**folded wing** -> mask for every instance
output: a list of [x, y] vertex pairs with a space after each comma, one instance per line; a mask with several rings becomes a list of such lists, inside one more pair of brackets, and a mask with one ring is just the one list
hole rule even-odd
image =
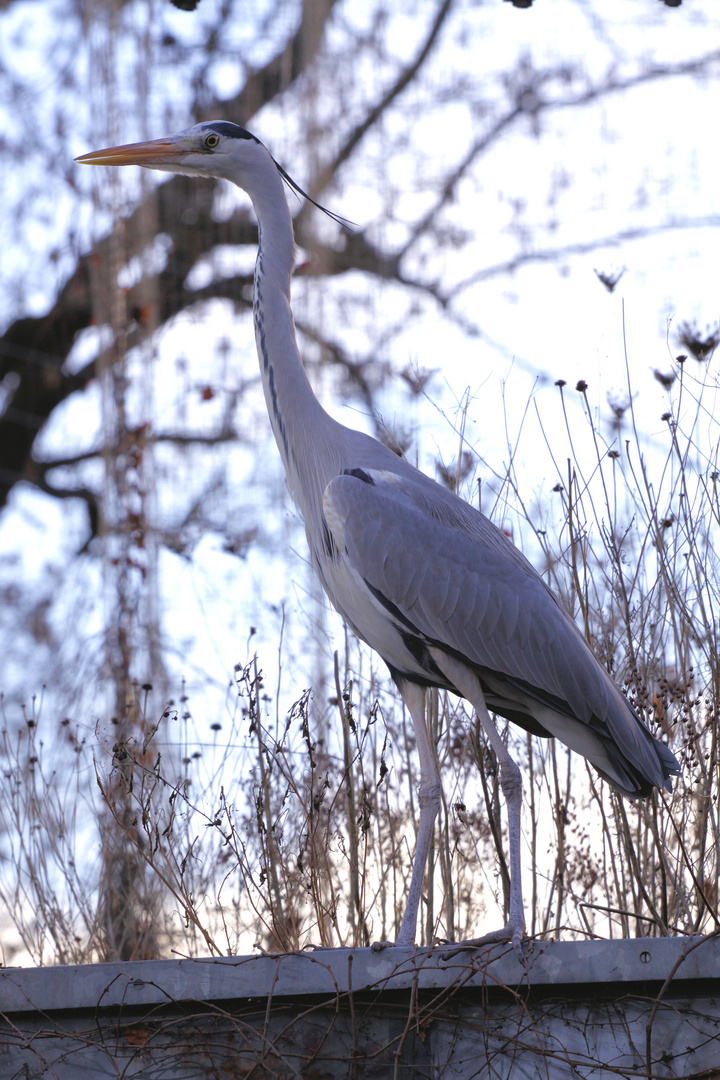
[[[325, 515], [345, 560], [411, 647], [415, 638], [417, 655], [423, 642], [446, 650], [478, 672], [490, 708], [530, 729], [556, 735], [590, 759], [613, 784], [627, 794], [647, 794], [652, 786], [668, 786], [668, 776], [679, 770], [674, 756], [647, 732], [589, 648], [577, 626], [523, 555], [478, 511], [434, 483], [393, 473], [356, 469], [334, 478], [325, 490]], [[359, 632], [373, 647], [372, 628], [359, 627]], [[592, 754], [595, 743], [602, 744], [602, 752]]]

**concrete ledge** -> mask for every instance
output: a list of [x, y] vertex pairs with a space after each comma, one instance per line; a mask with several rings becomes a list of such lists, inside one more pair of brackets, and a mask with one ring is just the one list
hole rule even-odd
[[695, 938], [535, 944], [524, 969], [508, 946], [455, 952], [446, 949], [324, 950], [289, 955], [158, 961], [33, 969], [0, 969], [0, 1077], [40, 1078], [122, 1077], [126, 1078], [301, 1077], [332, 1080], [336, 1077], [554, 1077], [699, 1077], [720, 1079], [720, 938]]

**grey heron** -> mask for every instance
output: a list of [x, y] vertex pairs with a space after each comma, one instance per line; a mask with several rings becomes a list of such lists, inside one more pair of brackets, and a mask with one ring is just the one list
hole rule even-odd
[[587, 759], [615, 790], [630, 798], [648, 796], [654, 788], [668, 789], [680, 766], [671, 751], [650, 734], [593, 654], [578, 627], [527, 559], [484, 515], [369, 436], [339, 424], [324, 411], [310, 386], [297, 346], [289, 297], [295, 256], [293, 229], [284, 184], [301, 191], [255, 136], [230, 122], [205, 122], [165, 139], [95, 151], [75, 160], [92, 165], [133, 165], [185, 175], [229, 179], [248, 194], [257, 215], [259, 239], [254, 281], [254, 327], [262, 381], [269, 416], [292, 495], [302, 514], [312, 561], [328, 597], [352, 630], [382, 656], [412, 718], [420, 764], [419, 813], [416, 849], [406, 905], [396, 945], [413, 945], [424, 871], [441, 795], [440, 780], [424, 711], [425, 689], [434, 686], [465, 698], [472, 706], [499, 761], [500, 781], [507, 808], [511, 883], [508, 924], [482, 941], [512, 941], [518, 951], [525, 923], [521, 887], [521, 774], [489, 714], [489, 710], [536, 735], [556, 738]]

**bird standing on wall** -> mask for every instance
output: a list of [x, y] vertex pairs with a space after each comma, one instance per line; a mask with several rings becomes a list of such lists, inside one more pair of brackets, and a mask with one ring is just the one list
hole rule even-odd
[[632, 798], [671, 786], [670, 777], [680, 771], [675, 755], [651, 736], [592, 653], [577, 626], [528, 561], [485, 516], [370, 437], [339, 424], [324, 411], [313, 392], [299, 356], [290, 304], [290, 285], [295, 255], [292, 224], [283, 184], [301, 191], [258, 139], [246, 130], [228, 122], [207, 122], [165, 139], [96, 151], [76, 160], [93, 165], [133, 165], [192, 176], [227, 179], [246, 191], [254, 206], [259, 228], [253, 307], [256, 341], [267, 408], [292, 495], [302, 513], [313, 564], [330, 599], [352, 630], [382, 656], [413, 720], [420, 764], [419, 819], [416, 852], [406, 907], [396, 945], [413, 945], [424, 872], [441, 793], [434, 751], [425, 720], [425, 689], [436, 686], [469, 700], [499, 761], [501, 785], [507, 806], [511, 886], [508, 924], [482, 941], [512, 940], [518, 950], [524, 925], [521, 885], [521, 776], [489, 714], [488, 709], [538, 736], [554, 736], [587, 759], [615, 790]]

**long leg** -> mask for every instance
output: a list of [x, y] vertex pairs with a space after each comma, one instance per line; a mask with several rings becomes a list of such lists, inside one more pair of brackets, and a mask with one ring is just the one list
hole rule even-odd
[[525, 927], [521, 875], [521, 836], [522, 780], [520, 769], [511, 757], [488, 713], [482, 689], [476, 675], [468, 667], [436, 648], [430, 648], [431, 655], [440, 668], [448, 677], [461, 695], [471, 703], [499, 762], [500, 770], [500, 781], [507, 808], [510, 855], [510, 906], [508, 923], [503, 929], [486, 935], [476, 942], [488, 943], [511, 940], [516, 951], [521, 956], [521, 938]]
[[441, 786], [433, 748], [425, 717], [425, 688], [396, 677], [396, 682], [413, 721], [420, 767], [420, 782], [418, 791], [420, 811], [417, 840], [410, 885], [401, 926], [395, 945], [406, 946], [414, 944], [418, 911], [421, 896], [423, 879], [435, 822], [441, 798]]

